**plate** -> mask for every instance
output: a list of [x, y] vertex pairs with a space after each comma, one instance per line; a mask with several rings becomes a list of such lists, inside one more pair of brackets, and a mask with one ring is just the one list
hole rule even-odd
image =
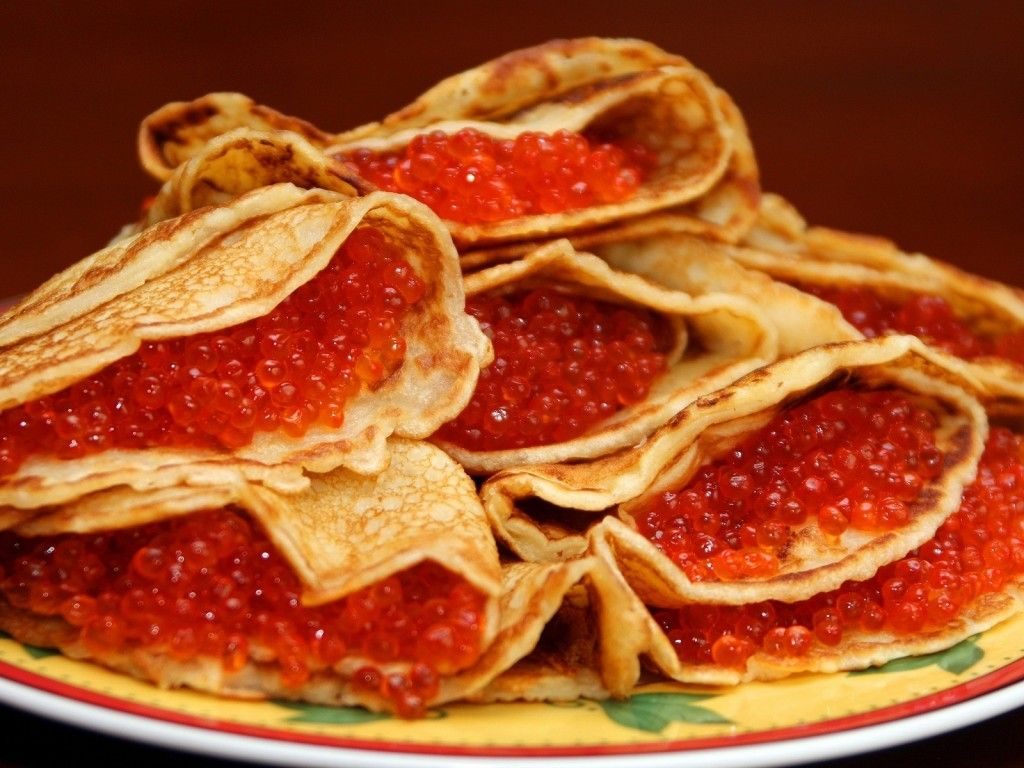
[[731, 688], [699, 688], [668, 684], [643, 686], [630, 700], [619, 702], [460, 704], [436, 709], [424, 720], [408, 722], [356, 708], [310, 706], [282, 701], [236, 701], [184, 690], [169, 691], [48, 651], [0, 638], [0, 701], [42, 716], [145, 743], [230, 759], [281, 765], [428, 768], [477, 765], [536, 766], [578, 765], [585, 755], [587, 766], [679, 767], [715, 765], [719, 768], [781, 765], [851, 755], [924, 738], [979, 721], [1024, 705], [1024, 616], [1020, 615], [941, 653], [898, 660], [877, 669], [851, 673], [803, 675], [770, 683], [753, 683]]

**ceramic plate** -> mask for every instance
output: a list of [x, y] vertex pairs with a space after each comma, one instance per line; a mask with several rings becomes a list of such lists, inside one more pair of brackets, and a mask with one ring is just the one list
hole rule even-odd
[[1024, 704], [1024, 615], [938, 654], [900, 660], [867, 672], [800, 676], [782, 681], [712, 689], [660, 684], [646, 687], [627, 701], [548, 704], [451, 705], [434, 711], [425, 720], [407, 722], [359, 709], [313, 706], [280, 701], [231, 701], [189, 691], [167, 691], [51, 652], [0, 638], [0, 700], [44, 716], [147, 743], [222, 757], [283, 765], [428, 768], [456, 765], [539, 765], [578, 764], [584, 755], [588, 766], [768, 766], [848, 755], [920, 739], [996, 715]]

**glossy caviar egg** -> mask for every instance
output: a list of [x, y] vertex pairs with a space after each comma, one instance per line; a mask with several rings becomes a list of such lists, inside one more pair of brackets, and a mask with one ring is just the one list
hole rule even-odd
[[886, 530], [905, 524], [909, 516], [909, 506], [925, 485], [942, 471], [943, 457], [935, 443], [936, 416], [892, 390], [865, 391], [841, 387], [780, 411], [769, 424], [752, 434], [725, 455], [698, 469], [686, 486], [658, 494], [632, 513], [640, 532], [673, 560], [692, 581], [769, 577], [779, 570], [778, 553], [787, 543], [791, 528], [812, 518], [825, 533], [836, 537], [849, 527], [864, 530]]
[[468, 224], [496, 222], [528, 215], [547, 214], [627, 200], [633, 196], [654, 165], [654, 155], [641, 144], [627, 140], [608, 140], [564, 130], [553, 133], [524, 132], [512, 140], [496, 140], [475, 129], [467, 128], [452, 134], [435, 131], [417, 136], [400, 152], [380, 153], [360, 149], [344, 156], [361, 176], [383, 190], [407, 194], [423, 202], [445, 219]]
[[664, 330], [655, 315], [637, 308], [607, 303], [546, 288], [506, 295], [489, 293], [468, 297], [466, 310], [477, 319], [494, 346], [494, 363], [482, 370], [474, 395], [462, 413], [438, 432], [439, 437], [471, 450], [486, 451], [548, 444], [573, 439], [618, 411], [645, 398], [654, 379], [665, 370]]
[[0, 475], [13, 473], [29, 455], [43, 454], [72, 459], [111, 448], [199, 447], [235, 449], [249, 444], [257, 432], [279, 430], [292, 437], [304, 435], [315, 423], [336, 428], [343, 424], [345, 403], [363, 387], [374, 387], [402, 364], [406, 347], [400, 328], [403, 317], [425, 292], [424, 284], [394, 246], [375, 230], [360, 227], [347, 239], [328, 266], [263, 317], [214, 332], [142, 344], [138, 352], [61, 391], [0, 413]]
[[[228, 673], [241, 670], [255, 648], [262, 660], [269, 652], [285, 686], [301, 687], [313, 672], [353, 657], [366, 661], [354, 683], [365, 687], [367, 678], [375, 675], [377, 690], [404, 715], [421, 715], [426, 702], [437, 693], [439, 678], [469, 666], [479, 655], [484, 597], [460, 577], [433, 563], [419, 564], [335, 602], [310, 608], [301, 603], [302, 586], [290, 567], [259, 527], [237, 512], [229, 509], [199, 513], [137, 528], [100, 533], [24, 539], [9, 532], [0, 534], [0, 591], [14, 607], [61, 618], [74, 627], [87, 650], [100, 656], [144, 648], [184, 662], [198, 657], [218, 659]], [[380, 669], [392, 662], [407, 662], [408, 671], [383, 674]]]
[[849, 632], [888, 632], [901, 636], [939, 629], [958, 617], [969, 603], [982, 594], [1000, 591], [1009, 579], [1024, 573], [1024, 438], [1004, 428], [992, 429], [975, 482], [965, 490], [961, 508], [944, 522], [933, 538], [898, 561], [884, 566], [870, 580], [844, 583], [840, 588], [793, 604], [771, 601], [741, 606], [690, 606], [677, 610], [656, 610], [655, 617], [672, 643], [680, 659], [690, 663], [709, 663], [742, 668], [751, 654], [760, 651], [776, 656], [797, 657], [807, 654], [814, 645], [837, 646]]

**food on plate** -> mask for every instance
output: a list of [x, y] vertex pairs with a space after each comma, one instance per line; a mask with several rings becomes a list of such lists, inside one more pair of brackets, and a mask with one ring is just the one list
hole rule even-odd
[[[239, 94], [210, 94], [194, 101], [169, 104], [145, 119], [139, 139], [143, 166], [167, 184], [158, 199], [158, 214], [173, 198], [176, 210], [187, 210], [194, 190], [195, 164], [220, 166], [207, 176], [227, 175], [229, 189], [257, 181], [268, 172], [234, 174], [221, 149], [209, 147], [226, 134], [255, 142], [292, 142], [302, 148], [294, 165], [286, 158], [271, 171], [278, 180], [304, 185], [323, 181], [325, 168], [332, 168], [331, 188], [381, 189], [408, 194], [428, 204], [445, 220], [457, 244], [465, 250], [488, 244], [536, 240], [637, 219], [664, 228], [709, 232], [734, 240], [756, 217], [757, 170], [741, 116], [727, 96], [686, 61], [640, 41], [587, 39], [554, 42], [515, 52], [442, 81], [407, 106], [378, 122], [333, 135], [259, 105]], [[317, 172], [310, 174], [307, 147], [322, 150]], [[239, 158], [242, 168], [251, 168], [251, 161]]]
[[[966, 488], [960, 508], [944, 520], [933, 536], [900, 558], [880, 566], [870, 577], [849, 580], [793, 603], [757, 597], [738, 605], [657, 602], [651, 609], [651, 621], [658, 626], [648, 655], [663, 674], [677, 680], [694, 683], [733, 684], [749, 680], [769, 680], [807, 671], [831, 672], [865, 668], [898, 658], [941, 651], [1019, 612], [1024, 594], [1024, 539], [1020, 534], [1021, 507], [1024, 502], [1024, 438], [1009, 429], [998, 426], [989, 437], [975, 480]], [[649, 596], [671, 593], [671, 588], [654, 580], [642, 586]], [[615, 559], [604, 550], [607, 561]]]
[[820, 347], [756, 370], [735, 383], [696, 400], [639, 445], [590, 462], [513, 467], [489, 478], [480, 493], [497, 536], [524, 559], [552, 560], [580, 553], [586, 546], [585, 530], [593, 520], [612, 540], [626, 578], [657, 569], [678, 601], [739, 602], [756, 593], [792, 601], [871, 573], [880, 565], [922, 543], [957, 506], [964, 485], [972, 479], [989, 425], [982, 408], [949, 380], [956, 380], [920, 355], [923, 345], [911, 336]]
[[0, 402], [2, 406], [0, 504], [28, 509], [68, 501], [91, 491], [126, 483], [139, 487], [220, 482], [240, 474], [288, 491], [303, 486], [302, 468], [321, 472], [340, 466], [373, 473], [386, 466], [386, 436], [426, 437], [461, 410], [491, 349], [475, 321], [466, 316], [455, 251], [435, 216], [415, 200], [382, 193], [355, 199], [278, 184], [156, 226], [92, 256], [51, 279], [0, 318]]
[[618, 269], [634, 272], [663, 285], [680, 290], [728, 290], [750, 298], [767, 297], [761, 308], [778, 330], [780, 354], [789, 354], [823, 343], [891, 334], [915, 334], [929, 345], [931, 353], [960, 374], [963, 385], [995, 413], [1020, 414], [1024, 390], [1020, 342], [1024, 337], [1024, 292], [923, 257], [905, 254], [880, 240], [828, 230], [812, 229], [814, 250], [786, 252], [716, 243], [684, 235], [662, 235], [596, 245], [592, 250]]
[[473, 666], [497, 632], [500, 573], [497, 553], [470, 479], [438, 449], [423, 442], [397, 439], [391, 443], [389, 468], [369, 478], [344, 469], [312, 477], [309, 488], [291, 496], [242, 482], [213, 489], [177, 487], [142, 493], [123, 488], [104, 491], [38, 515], [1, 534], [0, 627], [23, 641], [58, 647], [71, 656], [91, 659], [165, 686], [185, 686], [236, 696], [271, 696], [337, 703], [357, 703], [414, 716], [443, 695], [444, 681]]
[[943, 649], [1019, 611], [1024, 559], [1024, 441], [1021, 430], [1024, 293], [870, 238], [809, 226], [781, 196], [761, 193], [756, 159], [742, 116], [728, 95], [689, 62], [642, 41], [581, 38], [516, 51], [446, 79], [383, 120], [334, 134], [230, 92], [169, 104], [143, 119], [139, 139], [141, 163], [163, 186], [108, 247], [57, 275], [0, 317], [0, 628], [21, 642], [49, 646], [156, 683], [226, 695], [356, 705], [416, 718], [444, 702], [625, 697], [649, 680], [721, 685], [862, 667]]
[[435, 434], [435, 441], [473, 473], [483, 474], [514, 466], [593, 458], [638, 443], [698, 396], [723, 386], [775, 357], [774, 330], [753, 303], [724, 293], [689, 294], [665, 290], [633, 275], [616, 272], [590, 254], [577, 253], [564, 239], [541, 247], [519, 260], [483, 270], [466, 276], [467, 311], [479, 321], [494, 346], [494, 362], [484, 368], [468, 406]]

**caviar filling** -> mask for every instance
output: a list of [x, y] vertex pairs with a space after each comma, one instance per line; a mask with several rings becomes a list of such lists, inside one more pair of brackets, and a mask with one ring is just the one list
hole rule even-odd
[[[390, 701], [401, 715], [418, 715], [438, 690], [439, 678], [470, 666], [480, 655], [484, 597], [464, 579], [433, 563], [422, 563], [342, 599], [314, 608], [301, 603], [302, 586], [292, 569], [259, 527], [237, 512], [223, 508], [135, 528], [101, 533], [25, 539], [9, 532], [0, 533], [0, 592], [13, 607], [60, 618], [77, 629], [83, 646], [98, 658], [139, 649], [164, 654], [184, 663], [197, 658], [218, 659], [228, 673], [238, 671], [252, 659], [275, 665], [285, 686], [297, 689], [318, 671], [354, 658], [366, 662], [353, 674], [353, 685]], [[405, 662], [403, 671], [395, 671], [395, 662]]]
[[813, 520], [827, 535], [838, 536], [849, 527], [864, 530], [888, 530], [907, 523], [911, 506], [925, 485], [943, 471], [943, 454], [936, 445], [937, 418], [898, 391], [837, 388], [780, 411], [767, 425], [746, 437], [727, 454], [701, 467], [684, 487], [656, 495], [631, 512], [640, 532], [660, 549], [694, 582], [770, 577], [779, 570], [778, 553], [787, 545], [792, 528]]
[[1001, 334], [983, 334], [957, 315], [951, 305], [942, 297], [920, 294], [912, 295], [902, 301], [885, 297], [866, 287], [850, 286], [798, 285], [800, 289], [837, 306], [846, 320], [869, 338], [895, 333], [916, 335], [928, 343], [967, 360], [983, 357], [998, 357], [1024, 366], [1024, 330]]
[[416, 136], [402, 151], [379, 153], [362, 148], [343, 156], [360, 176], [383, 190], [410, 195], [427, 205], [445, 219], [466, 224], [498, 222], [529, 215], [549, 214], [629, 200], [655, 167], [655, 154], [637, 141], [564, 131], [552, 133], [524, 132], [512, 140], [497, 140], [475, 129], [465, 128], [453, 134], [436, 131]]
[[375, 230], [363, 227], [353, 232], [323, 271], [280, 303], [270, 314], [223, 330], [144, 344], [136, 353], [59, 392], [0, 413], [0, 476], [14, 472], [29, 455], [52, 455], [67, 460], [112, 448], [191, 447], [236, 449], [249, 444], [257, 432], [279, 430], [298, 438], [316, 424], [338, 429], [343, 423], [345, 403], [363, 387], [374, 388], [401, 365], [406, 349], [400, 325], [405, 314], [424, 296], [425, 286], [396, 247]]
[[888, 632], [900, 636], [940, 629], [956, 619], [979, 595], [1000, 591], [1009, 580], [1024, 574], [1024, 438], [1004, 428], [994, 428], [989, 438], [975, 482], [964, 492], [962, 507], [945, 521], [931, 540], [895, 563], [884, 566], [869, 581], [844, 583], [839, 589], [793, 604], [770, 601], [737, 607], [697, 605], [677, 610], [657, 610], [654, 615], [683, 661], [742, 668], [751, 654], [760, 651], [778, 657], [802, 657], [816, 646], [835, 647], [849, 633]]
[[442, 427], [437, 436], [470, 450], [486, 451], [544, 445], [573, 439], [618, 411], [647, 397], [652, 381], [666, 369], [666, 351], [670, 346], [668, 324], [647, 310], [561, 293], [549, 287], [504, 295], [490, 292], [467, 298], [467, 312], [477, 319], [494, 346], [494, 363], [482, 370], [473, 398], [457, 418]]

